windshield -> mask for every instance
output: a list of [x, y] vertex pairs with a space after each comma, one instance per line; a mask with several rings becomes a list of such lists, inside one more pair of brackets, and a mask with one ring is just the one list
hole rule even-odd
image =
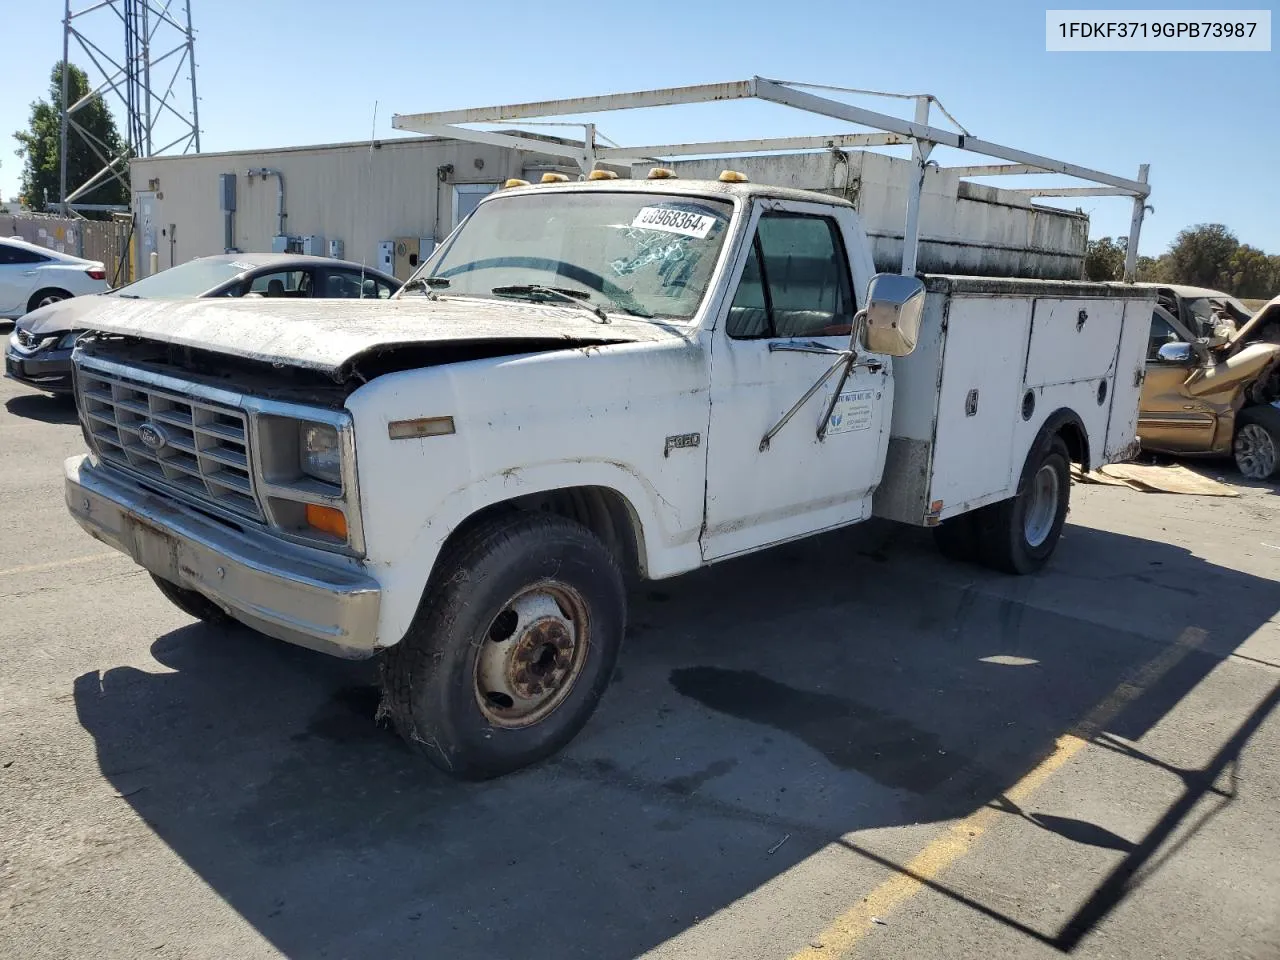
[[438, 279], [425, 288], [446, 296], [537, 296], [539, 287], [583, 297], [606, 310], [673, 319], [688, 319], [697, 311], [722, 247], [733, 206], [727, 201], [656, 194], [595, 191], [519, 194], [482, 203], [451, 240], [425, 264], [419, 276]]
[[148, 299], [175, 299], [196, 297], [252, 268], [250, 264], [238, 261], [197, 259], [162, 271], [119, 288], [114, 293], [121, 296]]

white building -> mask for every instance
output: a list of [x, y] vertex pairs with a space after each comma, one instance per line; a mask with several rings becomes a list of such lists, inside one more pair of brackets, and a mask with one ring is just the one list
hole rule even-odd
[[[139, 270], [145, 274], [153, 251], [161, 269], [192, 258], [231, 250], [260, 251], [280, 246], [368, 263], [405, 278], [423, 255], [473, 209], [479, 199], [512, 176], [536, 181], [544, 171], [560, 171], [577, 178], [578, 168], [564, 160], [513, 149], [441, 138], [409, 137], [380, 141], [137, 159], [131, 163]], [[931, 170], [926, 178], [921, 211], [920, 267], [922, 271], [1074, 279], [1081, 277], [1089, 222], [1085, 214], [1035, 206], [1020, 194], [960, 181], [955, 175]], [[845, 195], [856, 204], [873, 239], [878, 267], [895, 270], [900, 259], [909, 162], [885, 155], [854, 150], [828, 150], [808, 153], [677, 161], [667, 165], [683, 176], [713, 178], [728, 166], [755, 180]], [[622, 175], [645, 176], [648, 166], [616, 168]]]

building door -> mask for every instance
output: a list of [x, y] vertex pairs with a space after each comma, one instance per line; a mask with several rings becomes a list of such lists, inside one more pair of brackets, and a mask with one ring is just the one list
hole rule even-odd
[[456, 226], [474, 211], [483, 198], [494, 192], [499, 186], [495, 183], [464, 183], [454, 185], [453, 194], [453, 215], [451, 225], [451, 229]]

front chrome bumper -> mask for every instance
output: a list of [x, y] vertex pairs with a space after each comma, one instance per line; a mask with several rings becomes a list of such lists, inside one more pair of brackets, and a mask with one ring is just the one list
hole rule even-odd
[[207, 596], [240, 622], [271, 637], [349, 659], [364, 659], [378, 652], [375, 643], [380, 597], [379, 584], [343, 558], [316, 557], [317, 552], [292, 547], [269, 535], [238, 530], [147, 491], [93, 463], [87, 455], [79, 455], [64, 462], [66, 503], [73, 517], [92, 536], [132, 557], [135, 562], [159, 577]]

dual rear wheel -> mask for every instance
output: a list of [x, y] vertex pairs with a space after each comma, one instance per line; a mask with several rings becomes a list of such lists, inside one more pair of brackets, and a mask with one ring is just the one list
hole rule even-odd
[[1046, 563], [1056, 547], [1068, 512], [1070, 492], [1070, 454], [1061, 436], [1054, 435], [1045, 439], [1029, 454], [1020, 479], [1017, 496], [955, 517], [933, 528], [936, 543], [943, 554], [953, 560], [978, 563], [1010, 574], [1021, 575], [1036, 572]]

